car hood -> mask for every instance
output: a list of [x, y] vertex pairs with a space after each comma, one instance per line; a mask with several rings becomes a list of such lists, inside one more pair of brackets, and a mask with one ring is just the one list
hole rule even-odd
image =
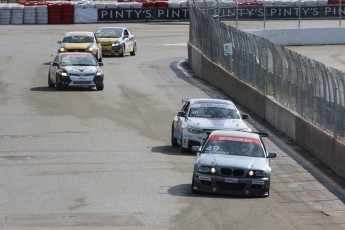
[[63, 42], [62, 47], [64, 47], [68, 49], [85, 49], [89, 47], [91, 43], [64, 43]]
[[98, 68], [99, 67], [93, 66], [64, 66], [66, 67], [62, 67], [69, 73], [72, 74], [76, 74], [80, 75], [80, 74], [84, 75], [93, 74], [97, 72]]
[[100, 38], [98, 39], [101, 44], [112, 44], [116, 42], [119, 38]]
[[202, 165], [208, 165], [210, 166], [214, 165], [218, 167], [230, 167], [248, 169], [265, 169], [267, 162], [266, 158], [262, 158], [252, 157], [233, 155], [213, 154], [212, 154], [202, 154], [198, 160], [201, 166]]
[[243, 129], [248, 128], [246, 124], [244, 123], [242, 119], [218, 119], [198, 118], [189, 118], [187, 121], [186, 125], [189, 126], [202, 129], [232, 129], [239, 130]]

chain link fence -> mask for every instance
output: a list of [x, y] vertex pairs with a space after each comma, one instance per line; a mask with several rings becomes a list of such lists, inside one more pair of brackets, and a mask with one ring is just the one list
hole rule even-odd
[[[239, 79], [251, 85], [267, 95], [273, 96], [279, 103], [288, 108], [295, 111], [307, 120], [328, 132], [344, 141], [345, 133], [345, 76], [341, 71], [324, 65], [324, 64], [308, 58], [288, 49], [283, 46], [277, 45], [262, 37], [244, 32], [236, 28], [221, 22], [213, 16], [210, 10], [203, 10], [195, 6], [193, 1], [189, 1], [190, 25], [189, 42], [203, 52], [212, 61], [225, 69]], [[224, 56], [224, 44], [232, 44], [232, 55]]]

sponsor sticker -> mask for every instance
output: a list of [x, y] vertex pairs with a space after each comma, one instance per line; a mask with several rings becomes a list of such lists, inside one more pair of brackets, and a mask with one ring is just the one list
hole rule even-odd
[[255, 138], [242, 137], [236, 136], [225, 136], [215, 135], [210, 137], [210, 140], [216, 141], [220, 140], [231, 141], [244, 142], [256, 144], [260, 145], [260, 140]]

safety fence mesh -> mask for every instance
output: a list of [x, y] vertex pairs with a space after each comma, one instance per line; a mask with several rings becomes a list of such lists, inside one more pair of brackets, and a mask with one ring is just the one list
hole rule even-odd
[[[277, 45], [262, 37], [242, 31], [230, 25], [227, 25], [211, 15], [213, 14], [194, 6], [193, 1], [189, 1], [190, 25], [189, 42], [203, 52], [208, 58], [234, 75], [236, 78], [249, 84], [256, 88], [264, 94], [273, 96], [279, 103], [288, 108], [295, 111], [307, 120], [330, 133], [344, 141], [345, 133], [345, 78], [344, 73], [339, 70], [326, 66], [324, 64], [301, 55], [280, 45]], [[224, 55], [224, 44], [231, 44], [232, 48], [232, 55]]]

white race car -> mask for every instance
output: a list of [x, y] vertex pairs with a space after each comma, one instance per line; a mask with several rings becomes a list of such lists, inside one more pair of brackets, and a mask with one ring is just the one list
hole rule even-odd
[[181, 110], [173, 119], [171, 131], [171, 142], [172, 146], [176, 147], [180, 146], [181, 153], [192, 149], [192, 146], [201, 146], [213, 130], [228, 130], [251, 131], [251, 129], [247, 126], [243, 120], [251, 117], [247, 114], [243, 114], [241, 115], [234, 103], [228, 100], [218, 99], [209, 99], [204, 98], [200, 99], [191, 99], [187, 101], [183, 101], [184, 104]]

